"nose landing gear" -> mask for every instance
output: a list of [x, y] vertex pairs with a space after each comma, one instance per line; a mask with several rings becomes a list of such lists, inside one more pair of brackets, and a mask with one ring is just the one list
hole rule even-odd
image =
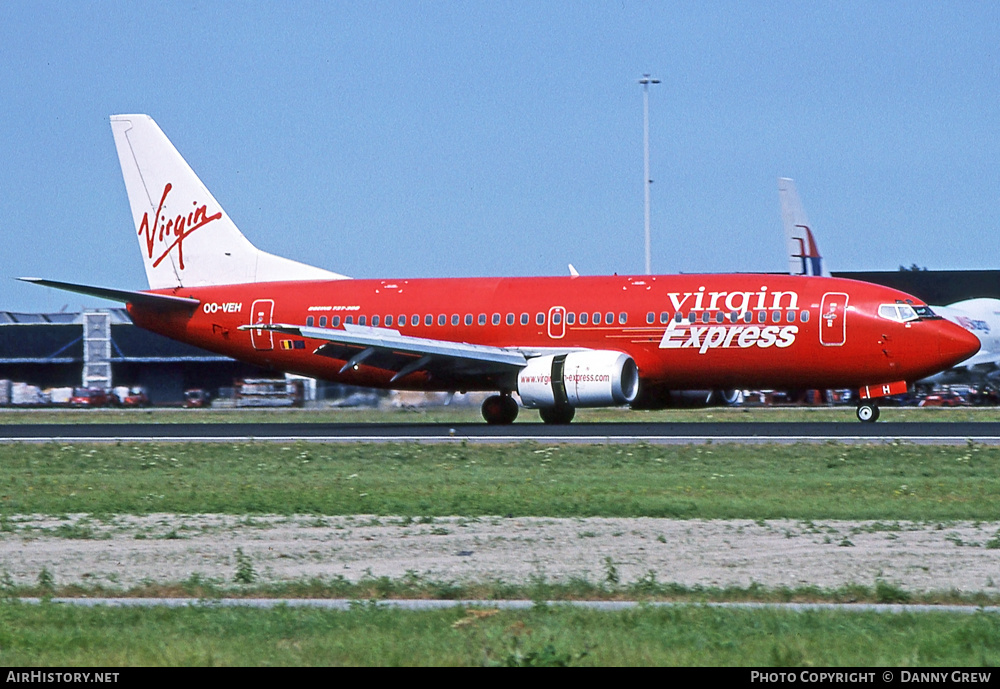
[[879, 407], [873, 402], [864, 402], [859, 404], [856, 411], [856, 415], [859, 421], [867, 423], [872, 423], [878, 420], [880, 412], [879, 411]]

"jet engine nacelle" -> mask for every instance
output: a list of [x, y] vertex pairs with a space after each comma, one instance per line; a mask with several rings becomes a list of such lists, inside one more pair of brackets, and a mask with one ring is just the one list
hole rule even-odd
[[636, 398], [639, 386], [638, 369], [633, 359], [624, 353], [598, 350], [536, 357], [529, 360], [526, 366], [518, 374], [517, 391], [524, 406], [528, 408], [546, 408], [560, 406], [581, 407], [601, 407], [627, 404]]

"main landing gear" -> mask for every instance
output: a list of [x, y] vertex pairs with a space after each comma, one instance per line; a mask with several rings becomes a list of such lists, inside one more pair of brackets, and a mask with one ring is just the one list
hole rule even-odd
[[869, 423], [877, 421], [880, 413], [879, 408], [875, 402], [871, 401], [867, 401], [859, 404], [856, 410], [856, 415], [859, 421]]
[[[519, 409], [518, 405], [509, 394], [501, 394], [488, 397], [483, 403], [481, 409], [483, 417], [489, 425], [511, 425], [517, 417]], [[571, 422], [575, 414], [575, 409], [570, 406], [557, 406], [539, 408], [540, 419], [546, 424], [553, 425], [565, 425]]]
[[539, 412], [541, 419], [545, 424], [554, 425], [562, 425], [569, 424], [575, 416], [575, 409], [570, 406], [557, 406], [553, 407], [540, 408]]
[[483, 417], [489, 425], [509, 425], [513, 423], [518, 414], [518, 403], [508, 394], [490, 396], [483, 402], [481, 410]]

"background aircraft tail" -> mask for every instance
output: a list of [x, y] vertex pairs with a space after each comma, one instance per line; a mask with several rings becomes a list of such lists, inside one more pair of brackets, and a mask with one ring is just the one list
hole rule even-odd
[[147, 115], [112, 115], [111, 124], [150, 289], [262, 282], [328, 279], [344, 279], [344, 276], [261, 251], [247, 240], [153, 120]]
[[813, 233], [797, 193], [793, 180], [788, 178], [779, 178], [778, 182], [783, 224], [785, 232], [790, 274], [829, 277], [830, 275], [819, 252]]

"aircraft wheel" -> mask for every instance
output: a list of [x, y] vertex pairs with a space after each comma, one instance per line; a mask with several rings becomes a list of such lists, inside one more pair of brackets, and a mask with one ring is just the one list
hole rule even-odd
[[864, 403], [857, 406], [856, 414], [859, 421], [869, 423], [877, 421], [880, 414], [879, 407], [873, 403]]
[[570, 423], [575, 415], [575, 408], [568, 406], [541, 408], [539, 411], [541, 419], [545, 424], [565, 425]]
[[507, 395], [494, 395], [489, 397], [484, 401], [481, 409], [483, 417], [489, 425], [508, 425], [513, 423], [518, 414], [518, 406], [511, 396]]

